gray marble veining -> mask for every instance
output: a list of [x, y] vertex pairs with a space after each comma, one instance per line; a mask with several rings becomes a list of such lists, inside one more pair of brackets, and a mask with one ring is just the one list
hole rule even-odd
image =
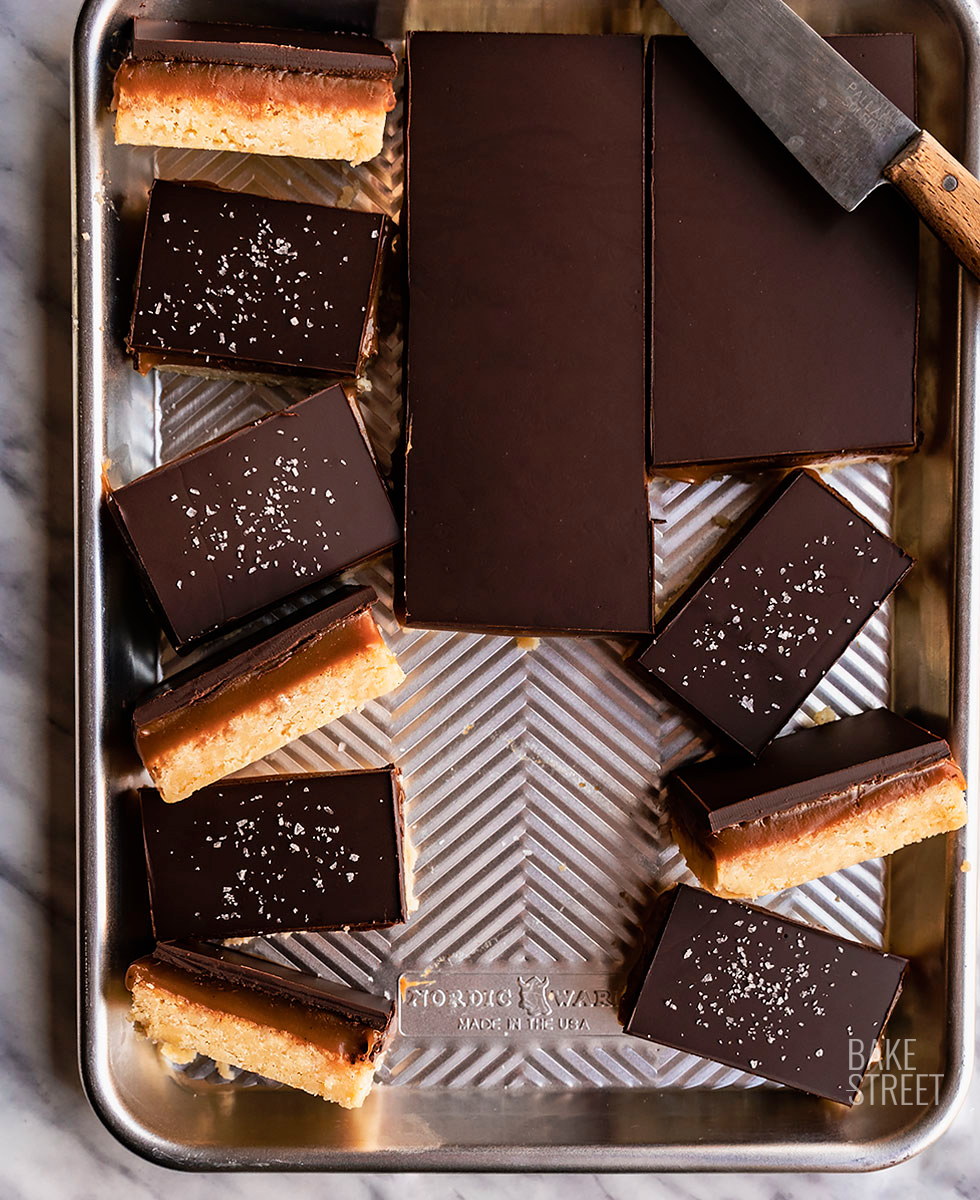
[[[275, 1194], [282, 1177], [175, 1175], [137, 1158], [114, 1141], [88, 1107], [77, 1076], [74, 1025], [74, 848], [72, 688], [72, 494], [68, 75], [69, 47], [78, 0], [0, 0], [0, 262], [0, 718], [5, 737], [0, 759], [0, 937], [6, 969], [0, 975], [0, 1195], [10, 1200], [125, 1196], [138, 1200], [172, 1195], [247, 1197]], [[638, 1194], [766, 1200], [776, 1197], [861, 1196], [918, 1197], [927, 1194], [980, 1198], [975, 1138], [980, 1087], [976, 1082], [966, 1107], [942, 1142], [913, 1161], [873, 1177], [765, 1176], [717, 1177], [349, 1176], [327, 1183], [318, 1177], [292, 1177], [289, 1194], [299, 1200], [332, 1191], [367, 1200], [444, 1196], [540, 1199], [553, 1196], [623, 1198]]]

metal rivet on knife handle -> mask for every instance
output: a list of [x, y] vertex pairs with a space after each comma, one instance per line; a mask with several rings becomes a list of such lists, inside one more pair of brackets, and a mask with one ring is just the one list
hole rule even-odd
[[900, 190], [918, 211], [923, 219], [974, 275], [980, 278], [980, 182], [972, 175], [938, 142], [924, 130], [884, 171], [885, 178]]

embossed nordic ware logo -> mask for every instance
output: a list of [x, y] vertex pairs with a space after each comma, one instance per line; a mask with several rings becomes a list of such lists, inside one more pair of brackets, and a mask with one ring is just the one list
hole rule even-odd
[[530, 1017], [545, 1017], [551, 1014], [552, 1008], [545, 991], [549, 982], [548, 976], [518, 977], [519, 993], [519, 1005]]
[[579, 973], [515, 974], [501, 972], [473, 973], [435, 973], [430, 969], [417, 975], [404, 974], [400, 979], [398, 1012], [400, 1033], [410, 1037], [450, 1037], [468, 1035], [537, 1039], [543, 1036], [559, 1038], [575, 1035], [606, 1036], [622, 1033], [616, 1011], [618, 992], [608, 975]]

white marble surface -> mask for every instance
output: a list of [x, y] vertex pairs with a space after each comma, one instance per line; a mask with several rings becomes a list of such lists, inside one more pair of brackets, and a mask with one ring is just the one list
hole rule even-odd
[[[166, 1195], [243, 1197], [275, 1194], [282, 1177], [174, 1176], [131, 1155], [101, 1127], [82, 1094], [75, 1066], [73, 928], [74, 912], [71, 615], [71, 394], [68, 71], [70, 41], [78, 0], [0, 0], [0, 380], [0, 729], [0, 931], [4, 968], [0, 976], [0, 1194], [5, 1200]], [[330, 1182], [314, 1177], [292, 1177], [289, 1194], [297, 1200], [326, 1193], [369, 1198], [451, 1196], [553, 1197], [730, 1196], [742, 1200], [829, 1195], [980, 1197], [976, 1084], [966, 1108], [942, 1142], [911, 1162], [880, 1175], [860, 1178], [805, 1176], [682, 1177], [348, 1176]]]

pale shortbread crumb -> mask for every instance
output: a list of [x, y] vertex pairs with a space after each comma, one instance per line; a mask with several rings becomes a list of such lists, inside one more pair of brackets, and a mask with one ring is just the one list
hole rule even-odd
[[814, 724], [818, 726], [834, 722], [839, 719], [837, 714], [830, 706], [825, 706], [812, 715]]

